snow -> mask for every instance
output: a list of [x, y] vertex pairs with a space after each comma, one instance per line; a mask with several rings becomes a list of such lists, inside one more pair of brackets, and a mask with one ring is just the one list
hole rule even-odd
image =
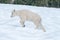
[[[6, 4], [0, 4], [0, 40], [60, 40], [60, 8], [55, 8], [41, 7], [32, 6], [24, 5], [20, 5]], [[11, 18], [10, 15], [11, 17], [12, 10], [15, 10], [13, 9], [19, 10], [23, 9], [27, 9], [32, 11], [36, 13], [42, 17], [42, 23], [44, 27], [46, 30], [46, 32], [43, 32], [42, 29], [35, 29], [35, 24], [34, 26], [33, 22], [26, 21], [25, 23], [26, 27], [25, 28], [20, 26], [22, 25], [19, 23], [20, 18], [19, 20], [19, 17], [15, 17]]]

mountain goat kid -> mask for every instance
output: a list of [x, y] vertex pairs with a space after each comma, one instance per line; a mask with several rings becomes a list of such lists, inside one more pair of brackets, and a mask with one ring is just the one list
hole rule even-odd
[[45, 33], [45, 30], [41, 23], [41, 17], [37, 14], [29, 10], [24, 9], [22, 10], [13, 10], [11, 17], [18, 16], [21, 18], [20, 22], [22, 25], [22, 27], [25, 27], [24, 22], [28, 20], [29, 21], [35, 22], [34, 23], [36, 26], [36, 28], [41, 27]]

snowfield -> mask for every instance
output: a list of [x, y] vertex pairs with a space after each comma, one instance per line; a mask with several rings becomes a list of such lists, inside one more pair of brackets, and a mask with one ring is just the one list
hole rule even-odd
[[[55, 8], [41, 7], [32, 6], [24, 5], [20, 5], [6, 4], [0, 4], [0, 40], [60, 40], [60, 8]], [[42, 29], [36, 29], [35, 31], [35, 24], [34, 26], [33, 22], [27, 21], [25, 23], [26, 27], [24, 28], [20, 26], [19, 20], [20, 20], [18, 16], [17, 18], [17, 16], [12, 18], [10, 17], [12, 12], [14, 9], [19, 10], [23, 9], [27, 9], [32, 11], [36, 13], [42, 17], [42, 23], [45, 29], [46, 29], [46, 33], [45, 31], [44, 33]]]

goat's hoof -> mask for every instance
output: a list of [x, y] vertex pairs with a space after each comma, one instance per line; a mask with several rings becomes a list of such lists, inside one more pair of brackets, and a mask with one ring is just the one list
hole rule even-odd
[[25, 25], [22, 26], [25, 27]]

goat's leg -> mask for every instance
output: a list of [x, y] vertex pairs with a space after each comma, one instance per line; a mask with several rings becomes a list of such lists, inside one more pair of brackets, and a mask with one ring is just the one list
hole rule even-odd
[[42, 24], [38, 21], [34, 21], [35, 26], [36, 24], [36, 29], [40, 27], [40, 29], [41, 27], [44, 32], [46, 32], [46, 31]]
[[24, 22], [26, 21], [21, 20], [20, 22], [23, 28], [24, 26], [25, 28]]
[[46, 31], [42, 24], [40, 22], [40, 26], [45, 33]]

